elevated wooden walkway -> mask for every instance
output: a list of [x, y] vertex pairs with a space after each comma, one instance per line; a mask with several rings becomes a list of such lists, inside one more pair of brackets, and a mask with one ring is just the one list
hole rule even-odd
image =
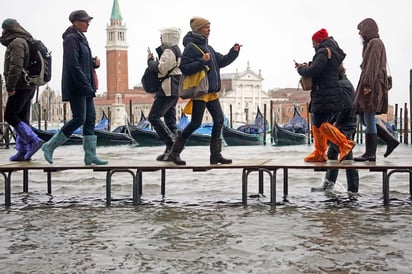
[[5, 162], [5, 160], [0, 161], [0, 173], [3, 175], [5, 184], [5, 207], [11, 206], [11, 193], [12, 173], [19, 171], [23, 171], [23, 192], [28, 192], [29, 184], [29, 170], [43, 170], [47, 175], [47, 193], [51, 195], [52, 189], [52, 173], [65, 170], [89, 170], [93, 172], [106, 172], [106, 204], [111, 205], [111, 182], [113, 174], [121, 172], [130, 174], [132, 178], [133, 205], [138, 205], [141, 201], [143, 183], [142, 174], [145, 172], [161, 171], [161, 194], [164, 198], [166, 191], [166, 170], [181, 170], [206, 171], [213, 169], [238, 169], [242, 171], [241, 175], [242, 183], [242, 204], [247, 205], [248, 176], [253, 172], [259, 172], [259, 194], [263, 194], [264, 173], [268, 174], [270, 178], [270, 205], [276, 206], [277, 173], [280, 169], [283, 173], [283, 200], [286, 201], [288, 194], [288, 171], [291, 169], [310, 169], [316, 171], [325, 171], [332, 168], [368, 170], [371, 172], [382, 172], [382, 184], [383, 202], [385, 206], [389, 204], [389, 190], [390, 176], [394, 173], [409, 173], [409, 191], [412, 198], [412, 160], [406, 163], [402, 163], [385, 160], [374, 163], [364, 162], [344, 162], [306, 163], [299, 159], [299, 161], [286, 161], [278, 157], [278, 159], [264, 159], [238, 160], [228, 165], [210, 165], [203, 163], [189, 163], [184, 166], [177, 166], [170, 162], [166, 162], [135, 160], [131, 161], [123, 160], [110, 160], [108, 165], [100, 166], [79, 164], [79, 161], [73, 162], [56, 163], [51, 165], [43, 160], [27, 162]]

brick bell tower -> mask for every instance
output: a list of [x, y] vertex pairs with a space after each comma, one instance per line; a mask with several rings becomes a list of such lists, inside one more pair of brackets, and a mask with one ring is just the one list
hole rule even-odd
[[126, 36], [127, 27], [123, 23], [118, 1], [114, 0], [111, 13], [110, 22], [106, 29], [107, 34], [106, 49], [107, 75], [107, 99], [114, 99], [117, 94], [125, 94], [128, 90], [128, 48]]

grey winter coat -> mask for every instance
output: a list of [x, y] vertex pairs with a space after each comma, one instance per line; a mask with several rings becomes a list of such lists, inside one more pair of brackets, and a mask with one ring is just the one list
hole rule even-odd
[[7, 47], [5, 54], [4, 63], [4, 74], [6, 85], [7, 91], [13, 91], [17, 89], [33, 89], [33, 87], [28, 86], [24, 79], [22, 70], [28, 65], [29, 61], [29, 52], [28, 43], [25, 41], [33, 36], [18, 24], [4, 32], [0, 39], [1, 44]]
[[[355, 109], [357, 113], [362, 112], [373, 112], [377, 114], [387, 113], [388, 107], [388, 94], [387, 63], [385, 47], [382, 41], [379, 37], [377, 24], [373, 19], [368, 18], [359, 23], [358, 28], [364, 40], [363, 50], [362, 55], [363, 59], [361, 65], [361, 72], [355, 95]], [[371, 92], [366, 94], [365, 95], [364, 88], [370, 88]]]

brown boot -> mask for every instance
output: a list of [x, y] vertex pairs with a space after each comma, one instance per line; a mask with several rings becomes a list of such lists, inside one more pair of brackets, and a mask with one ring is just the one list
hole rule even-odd
[[210, 154], [211, 152], [210, 159], [210, 164], [219, 164], [217, 163], [225, 164], [229, 164], [233, 162], [231, 161], [233, 160], [224, 158], [221, 153], [222, 149], [222, 139], [219, 138], [215, 139], [211, 139], [210, 148]]
[[352, 150], [354, 148], [356, 143], [352, 140], [348, 140], [344, 134], [338, 129], [331, 124], [327, 122], [325, 122], [320, 126], [320, 130], [322, 134], [326, 137], [326, 139], [337, 145], [339, 148], [340, 153], [339, 154], [339, 161], [341, 162]]
[[180, 158], [180, 154], [184, 148], [184, 147], [186, 140], [179, 136], [178, 136], [175, 141], [175, 142], [172, 147], [171, 151], [168, 157], [168, 161], [172, 161], [177, 165], [186, 165], [186, 162], [184, 161]]
[[316, 126], [312, 125], [312, 133], [314, 140], [314, 146], [315, 150], [304, 158], [305, 163], [306, 162], [323, 162], [327, 161], [327, 157], [326, 153], [327, 147], [327, 139], [321, 134], [320, 130]]

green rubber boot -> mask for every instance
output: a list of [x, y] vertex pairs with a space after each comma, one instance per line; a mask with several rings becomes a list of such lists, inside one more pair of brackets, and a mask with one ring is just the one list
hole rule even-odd
[[51, 165], [53, 162], [53, 153], [56, 148], [61, 145], [65, 143], [69, 138], [65, 136], [65, 134], [61, 131], [60, 130], [55, 134], [54, 134], [52, 138], [48, 141], [41, 146], [43, 147], [41, 147], [44, 153], [44, 157]]
[[96, 135], [84, 135], [83, 138], [83, 146], [85, 153], [84, 161], [85, 165], [89, 165], [93, 164], [100, 165], [104, 165], [108, 164], [108, 161], [99, 159], [96, 155], [96, 151], [97, 137]]

